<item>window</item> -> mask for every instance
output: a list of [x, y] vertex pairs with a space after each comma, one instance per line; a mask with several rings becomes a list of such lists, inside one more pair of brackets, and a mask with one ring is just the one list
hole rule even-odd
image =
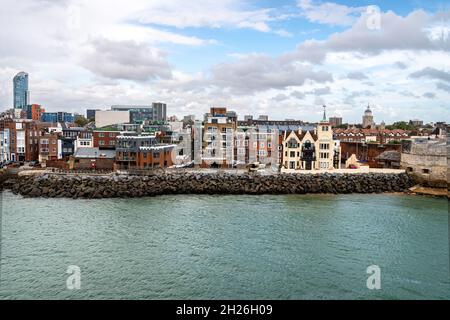
[[99, 132], [99, 137], [102, 138], [106, 135], [102, 132], [100, 134]]
[[320, 159], [328, 159], [329, 157], [329, 153], [321, 152], [320, 155]]
[[329, 150], [329, 144], [327, 143], [321, 143], [320, 145], [320, 149], [323, 150]]
[[430, 174], [430, 169], [422, 169], [422, 173], [426, 174]]
[[295, 151], [291, 151], [290, 153], [290, 157], [295, 157], [296, 152]]
[[109, 141], [109, 145], [112, 146], [116, 145], [115, 144], [115, 141]]
[[105, 145], [105, 141], [104, 140], [100, 140], [99, 143], [99, 145], [104, 146]]
[[109, 135], [109, 137], [114, 138], [115, 136], [116, 135], [112, 132], [110, 132]]

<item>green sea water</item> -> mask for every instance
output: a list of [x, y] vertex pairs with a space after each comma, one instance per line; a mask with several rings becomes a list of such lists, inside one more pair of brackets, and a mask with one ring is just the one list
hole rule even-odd
[[[181, 195], [134, 199], [75, 200], [67, 199], [26, 199], [3, 191], [1, 209], [1, 246], [0, 299], [450, 299], [448, 203], [445, 199], [400, 195], [294, 195], [237, 196]], [[381, 272], [381, 290], [367, 289], [367, 266], [378, 265]], [[68, 266], [79, 266], [81, 273], [80, 290], [68, 290], [66, 283]]]

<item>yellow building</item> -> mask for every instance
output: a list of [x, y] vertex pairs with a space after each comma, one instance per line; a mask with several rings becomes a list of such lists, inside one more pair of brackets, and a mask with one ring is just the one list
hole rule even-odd
[[283, 151], [282, 153], [283, 157], [281, 167], [281, 172], [291, 173], [303, 170], [331, 170], [340, 168], [341, 156], [339, 141], [333, 139], [333, 133], [331, 125], [326, 119], [326, 115], [324, 111], [324, 117], [314, 130], [308, 131], [304, 131], [301, 129], [294, 131], [288, 131], [284, 132], [282, 143]]

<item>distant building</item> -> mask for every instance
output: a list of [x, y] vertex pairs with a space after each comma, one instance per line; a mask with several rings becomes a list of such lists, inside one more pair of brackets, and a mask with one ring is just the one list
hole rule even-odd
[[343, 121], [342, 122], [342, 117], [330, 117], [329, 120], [329, 122], [332, 127], [336, 127], [342, 125]]
[[158, 103], [152, 103], [153, 116], [152, 120], [155, 121], [166, 121], [167, 119], [167, 105], [164, 103], [156, 102]]
[[398, 129], [390, 130], [386, 129], [382, 130], [376, 129], [363, 129], [355, 128], [353, 129], [335, 129], [333, 130], [335, 138], [343, 142], [354, 142], [375, 143], [379, 143], [384, 144], [396, 142], [400, 143], [401, 141], [410, 137], [410, 132], [404, 130]]
[[423, 122], [422, 120], [414, 119], [412, 120], [411, 121], [410, 119], [409, 124], [415, 127], [419, 127], [423, 126]]
[[117, 125], [115, 124], [129, 123], [130, 121], [130, 114], [129, 110], [109, 110], [107, 111], [96, 111], [95, 116], [95, 124], [97, 128], [101, 128], [106, 126]]
[[29, 97], [28, 78], [28, 74], [24, 72], [19, 72], [13, 79], [14, 110], [15, 109], [24, 109], [29, 103]]
[[365, 128], [370, 128], [375, 126], [374, 117], [369, 105], [368, 104], [367, 109], [366, 109], [362, 118], [362, 127]]
[[43, 122], [58, 123], [73, 123], [74, 121], [74, 115], [70, 113], [64, 112], [46, 112], [42, 113], [41, 121]]
[[269, 121], [269, 116], [267, 115], [259, 115], [258, 120], [259, 121]]
[[253, 116], [251, 115], [245, 115], [244, 117], [244, 121], [252, 121], [253, 120]]
[[87, 109], [86, 112], [86, 119], [90, 120], [91, 119], [95, 119], [96, 112], [101, 110], [95, 109]]
[[167, 121], [167, 106], [165, 103], [161, 103], [157, 102], [159, 103], [154, 103], [150, 106], [128, 105], [115, 105], [111, 107], [111, 111], [128, 111], [130, 115], [130, 123], [136, 123], [141, 124], [145, 122], [154, 121]]
[[38, 121], [42, 120], [41, 119], [44, 112], [45, 114], [45, 110], [41, 105], [37, 104], [26, 105], [27, 119]]

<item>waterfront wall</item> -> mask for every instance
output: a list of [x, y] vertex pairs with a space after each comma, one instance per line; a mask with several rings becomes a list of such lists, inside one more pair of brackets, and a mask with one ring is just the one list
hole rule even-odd
[[415, 176], [416, 180], [422, 185], [427, 187], [444, 188], [448, 187], [447, 183], [448, 163], [448, 141], [443, 139], [439, 140], [407, 141], [403, 142], [403, 151], [401, 157], [401, 167], [407, 170], [411, 175]]
[[336, 194], [359, 193], [402, 192], [416, 184], [411, 176], [404, 173], [399, 174], [379, 173], [351, 174], [277, 174], [269, 175], [247, 174], [212, 173], [200, 173], [186, 172], [184, 173], [168, 173], [143, 176], [122, 176], [118, 175], [104, 176], [78, 176], [51, 174], [23, 176], [5, 182], [4, 187], [15, 193], [28, 197], [46, 197], [93, 198], [138, 197], [168, 194], [291, 194], [324, 193]]

